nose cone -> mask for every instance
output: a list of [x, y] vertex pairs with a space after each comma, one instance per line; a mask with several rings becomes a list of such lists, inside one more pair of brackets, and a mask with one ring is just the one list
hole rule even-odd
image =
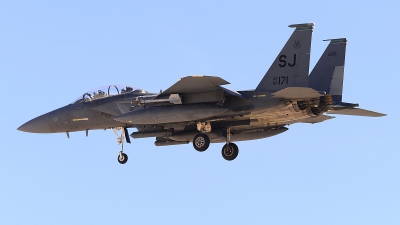
[[48, 118], [49, 116], [48, 114], [44, 114], [44, 115], [37, 117], [27, 122], [18, 128], [19, 131], [21, 131], [33, 133], [52, 133], [50, 129]]

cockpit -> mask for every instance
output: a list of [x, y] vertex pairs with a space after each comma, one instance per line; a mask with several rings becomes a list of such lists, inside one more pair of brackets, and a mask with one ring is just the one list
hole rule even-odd
[[93, 89], [87, 92], [86, 92], [73, 102], [72, 104], [82, 102], [89, 102], [94, 100], [101, 99], [113, 96], [129, 93], [139, 93], [137, 94], [144, 93], [148, 93], [148, 92], [142, 89], [134, 88], [130, 86], [120, 85], [108, 85], [110, 86], [105, 86]]

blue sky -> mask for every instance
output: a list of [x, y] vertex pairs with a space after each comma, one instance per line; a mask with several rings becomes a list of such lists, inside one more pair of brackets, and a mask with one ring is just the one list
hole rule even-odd
[[[0, 74], [2, 79], [3, 103], [1, 108], [0, 205], [0, 220], [2, 224], [249, 224], [400, 224], [399, 107], [397, 101], [399, 79], [398, 72], [399, 33], [398, 28], [400, 3], [396, 1], [373, 1], [353, 2], [339, 0], [334, 2], [294, 1], [75, 1], [1, 1], [0, 6]], [[155, 147], [151, 138], [134, 140], [126, 149], [130, 159], [126, 165], [119, 165], [116, 160], [119, 149], [112, 131], [91, 131], [86, 138], [84, 132], [72, 133], [69, 140], [65, 134], [33, 134], [20, 132], [15, 129], [30, 119], [71, 102], [84, 92], [93, 88], [110, 84], [127, 84], [153, 92], [167, 88], [183, 76], [202, 74], [222, 77], [231, 83], [228, 88], [239, 90], [254, 89], [292, 32], [288, 24], [315, 22], [310, 62], [312, 68], [328, 44], [323, 39], [345, 37], [349, 39], [345, 68], [344, 101], [358, 103], [363, 108], [388, 113], [388, 117], [376, 118], [338, 116], [334, 119], [320, 124], [296, 124], [289, 127], [289, 131], [271, 138], [238, 143], [240, 150], [238, 158], [230, 163], [222, 159], [220, 151], [222, 144], [214, 144], [204, 153], [196, 152], [191, 145]]]

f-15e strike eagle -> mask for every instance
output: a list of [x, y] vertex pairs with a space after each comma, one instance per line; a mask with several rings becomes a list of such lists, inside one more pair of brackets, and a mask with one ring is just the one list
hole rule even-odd
[[[287, 125], [298, 123], [316, 123], [335, 118], [324, 114], [336, 114], [377, 117], [386, 115], [358, 108], [358, 104], [342, 102], [343, 79], [347, 38], [332, 39], [309, 76], [309, 69], [311, 40], [314, 23], [289, 25], [294, 31], [255, 90], [235, 91], [222, 86], [230, 83], [219, 77], [211, 76], [190, 76], [182, 78], [176, 83], [161, 93], [149, 93], [141, 89], [133, 89], [132, 87], [111, 85], [103, 89], [97, 89], [85, 93], [75, 102], [35, 118], [20, 126], [17, 130], [35, 133], [52, 133], [65, 132], [69, 138], [69, 132], [84, 131], [99, 129], [112, 129], [117, 136], [117, 142], [122, 145], [117, 161], [122, 164], [127, 163], [128, 157], [123, 151], [124, 141], [131, 143], [130, 137], [135, 138], [156, 137], [155, 146], [163, 146], [193, 143], [193, 147], [200, 152], [206, 151], [211, 143], [223, 142], [222, 155], [225, 160], [233, 160], [238, 156], [239, 148], [234, 142], [266, 138], [288, 131]], [[128, 128], [138, 129], [129, 135]]]

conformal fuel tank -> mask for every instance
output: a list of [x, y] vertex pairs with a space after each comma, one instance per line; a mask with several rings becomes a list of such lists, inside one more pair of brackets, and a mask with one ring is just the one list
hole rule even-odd
[[126, 123], [139, 124], [153, 124], [172, 123], [179, 122], [196, 121], [211, 117], [216, 116], [225, 112], [230, 109], [215, 105], [203, 104], [189, 104], [187, 105], [181, 105], [161, 106], [135, 110], [113, 118], [117, 121]]

